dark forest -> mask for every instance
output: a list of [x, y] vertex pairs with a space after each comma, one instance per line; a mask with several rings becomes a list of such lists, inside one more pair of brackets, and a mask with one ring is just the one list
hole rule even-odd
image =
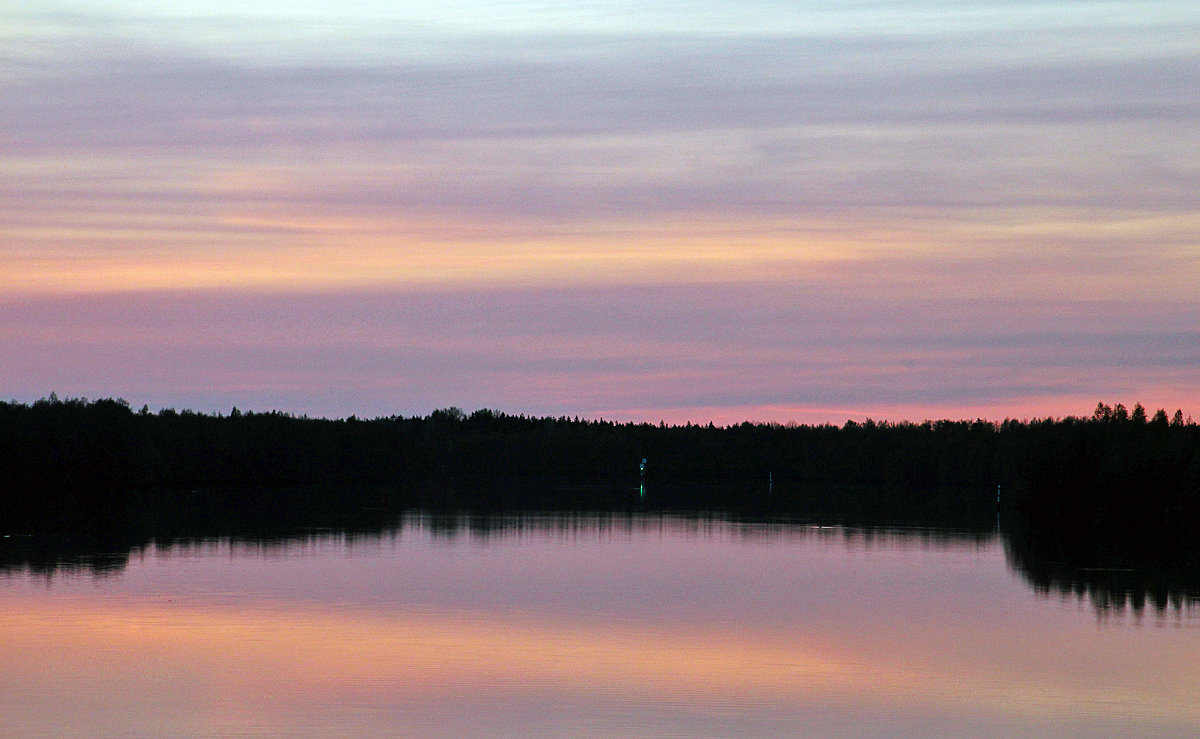
[[[105, 506], [138, 491], [227, 486], [276, 487], [340, 484], [410, 487], [418, 482], [482, 479], [548, 480], [616, 484], [644, 482], [674, 491], [672, 502], [686, 507], [688, 484], [704, 483], [706, 500], [691, 501], [694, 507], [737, 507], [753, 495], [785, 510], [815, 489], [836, 486], [850, 498], [897, 496], [955, 498], [993, 504], [998, 488], [1001, 506], [1036, 516], [1125, 525], [1200, 520], [1200, 428], [1179, 411], [1149, 414], [1140, 406], [1098, 404], [1091, 416], [1004, 421], [846, 422], [843, 426], [758, 424], [677, 426], [511, 415], [483, 409], [468, 414], [451, 407], [426, 416], [330, 419], [299, 417], [280, 412], [204, 414], [186, 410], [135, 411], [122, 399], [60, 399], [53, 395], [33, 403], [0, 402], [0, 463], [7, 479], [6, 507], [10, 514], [51, 505]], [[570, 506], [572, 500], [491, 500], [499, 506]], [[728, 500], [712, 499], [714, 486], [728, 491]]]

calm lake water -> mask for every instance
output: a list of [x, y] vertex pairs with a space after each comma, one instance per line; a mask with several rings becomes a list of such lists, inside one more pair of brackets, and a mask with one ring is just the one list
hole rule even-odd
[[0, 732], [12, 736], [410, 736], [420, 737], [1145, 736], [1200, 735], [1200, 611], [1189, 598], [1169, 597], [1157, 609], [1083, 581], [1036, 585], [1010, 540], [998, 532], [754, 522], [663, 514], [592, 514], [436, 516], [405, 512], [374, 533], [321, 530], [266, 540], [222, 537], [142, 544], [108, 558], [83, 554], [58, 565], [10, 562], [0, 578]]

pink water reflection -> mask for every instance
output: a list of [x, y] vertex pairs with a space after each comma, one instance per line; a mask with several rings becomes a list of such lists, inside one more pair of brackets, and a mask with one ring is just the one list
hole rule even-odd
[[8, 730], [24, 735], [517, 736], [622, 736], [931, 735], [1142, 734], [1200, 730], [1200, 635], [1191, 619], [1098, 621], [1088, 604], [1034, 596], [1007, 567], [998, 541], [935, 541], [899, 535], [866, 536], [837, 529], [750, 528], [736, 524], [659, 519], [578, 522], [446, 536], [424, 519], [412, 519], [394, 534], [350, 540], [340, 535], [266, 547], [225, 542], [147, 551], [116, 576], [11, 577], [0, 582], [0, 705]]

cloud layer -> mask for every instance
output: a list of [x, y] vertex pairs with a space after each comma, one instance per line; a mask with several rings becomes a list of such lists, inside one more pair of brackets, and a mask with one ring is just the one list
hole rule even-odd
[[0, 342], [15, 359], [0, 369], [0, 383], [13, 395], [121, 393], [167, 405], [281, 407], [323, 414], [416, 413], [451, 404], [523, 411], [724, 420], [902, 414], [1082, 412], [1098, 398], [1196, 406], [1200, 260], [1200, 92], [1200, 14], [1190, 4], [1154, 3], [1128, 18], [1108, 3], [1086, 3], [1049, 15], [1041, 4], [988, 3], [963, 13], [942, 2], [812, 6], [756, 2], [739, 17], [727, 3], [590, 6], [561, 12], [532, 5], [411, 6], [404, 16], [373, 3], [349, 3], [339, 18], [301, 4], [284, 16], [252, 2], [221, 7], [184, 3], [10, 10], [0, 82]]

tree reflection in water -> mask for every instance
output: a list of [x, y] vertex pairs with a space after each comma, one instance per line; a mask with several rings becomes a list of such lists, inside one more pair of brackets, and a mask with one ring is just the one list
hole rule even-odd
[[[589, 531], [635, 532], [654, 529], [669, 520], [673, 526], [693, 527], [699, 535], [712, 527], [734, 525], [741, 536], [754, 538], [839, 539], [864, 546], [987, 546], [1000, 539], [1009, 565], [1040, 595], [1082, 598], [1101, 615], [1186, 612], [1200, 605], [1200, 552], [1189, 544], [1189, 531], [1121, 529], [1066, 525], [1063, 521], [1039, 520], [1008, 513], [1001, 519], [983, 505], [947, 506], [945, 501], [962, 500], [960, 491], [948, 496], [895, 489], [885, 492], [839, 488], [809, 491], [793, 498], [801, 504], [783, 508], [771, 505], [751, 485], [734, 491], [693, 486], [654, 490], [647, 498], [639, 488], [521, 483], [518, 496], [510, 486], [474, 483], [385, 492], [377, 488], [231, 489], [174, 491], [142, 497], [102, 516], [95, 511], [45, 513], [0, 532], [0, 575], [105, 577], [122, 572], [130, 560], [151, 545], [161, 550], [215, 542], [279, 548], [335, 535], [349, 541], [386, 538], [416, 519], [436, 537], [488, 540], [542, 532], [568, 534]], [[689, 500], [707, 504], [699, 509], [685, 506]]]
[[1189, 540], [1190, 530], [1182, 525], [1175, 530], [1103, 527], [1094, 525], [1068, 525], [1013, 515], [1004, 517], [1002, 537], [1008, 562], [1039, 594], [1086, 599], [1099, 615], [1114, 615], [1129, 612], [1139, 617], [1149, 608], [1161, 616], [1171, 611], [1178, 613], [1200, 606], [1200, 554]]

